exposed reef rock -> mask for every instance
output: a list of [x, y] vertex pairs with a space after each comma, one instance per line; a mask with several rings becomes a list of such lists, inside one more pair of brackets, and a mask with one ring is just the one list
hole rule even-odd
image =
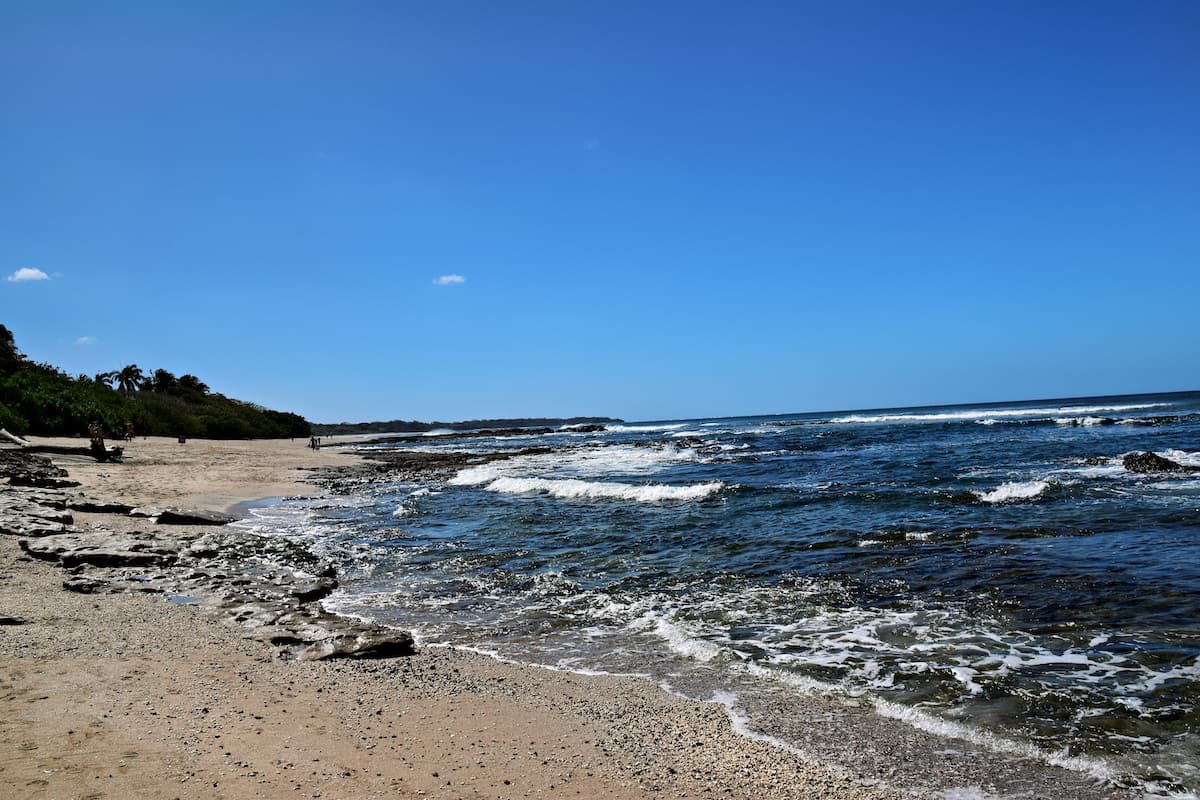
[[225, 525], [235, 521], [235, 517], [219, 512], [184, 509], [173, 507], [164, 509], [157, 515], [156, 524], [173, 525]]
[[1200, 472], [1200, 467], [1184, 465], [1151, 452], [1131, 453], [1124, 457], [1123, 465], [1126, 470], [1137, 473], [1151, 474], [1164, 473], [1185, 473]]
[[[334, 566], [293, 542], [224, 527], [235, 519], [227, 514], [179, 509], [141, 509], [91, 498], [71, 497], [61, 488], [35, 488], [10, 484], [13, 476], [41, 475], [62, 482], [66, 473], [40, 457], [20, 451], [0, 450], [0, 480], [9, 479], [9, 484], [0, 483], [0, 533], [21, 537], [18, 545], [31, 557], [60, 564], [67, 572], [63, 588], [80, 593], [141, 592], [161, 594], [174, 602], [190, 603], [210, 609], [244, 626], [249, 637], [274, 645], [284, 656], [302, 659], [357, 658], [390, 658], [415, 652], [411, 634], [327, 613], [318, 602], [338, 587]], [[124, 518], [116, 527], [97, 521], [80, 530], [68, 508], [84, 513], [116, 514]], [[180, 526], [167, 530], [149, 524], [152, 517], [161, 525]], [[11, 625], [24, 623], [14, 619], [0, 624]]]
[[68, 488], [78, 486], [78, 482], [67, 480], [68, 472], [54, 465], [49, 459], [20, 450], [4, 449], [0, 451], [0, 477], [5, 478], [10, 486], [20, 486], [38, 488]]
[[309, 481], [335, 494], [351, 494], [368, 484], [384, 479], [399, 481], [446, 481], [462, 469], [518, 456], [544, 454], [553, 451], [547, 447], [535, 447], [511, 451], [492, 452], [484, 454], [454, 451], [440, 452], [428, 452], [401, 450], [358, 450], [357, 454], [363, 457], [364, 462], [351, 466], [316, 468]]

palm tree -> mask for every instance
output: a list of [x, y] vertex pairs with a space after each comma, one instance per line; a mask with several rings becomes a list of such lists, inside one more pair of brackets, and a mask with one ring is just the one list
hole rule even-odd
[[130, 364], [119, 371], [116, 375], [118, 387], [122, 392], [128, 394], [139, 389], [145, 380], [144, 374], [140, 368], [135, 365]]
[[164, 369], [156, 369], [152, 377], [147, 382], [152, 391], [159, 393], [167, 393], [172, 392], [177, 385], [178, 381], [176, 377], [170, 372]]
[[203, 395], [207, 394], [209, 387], [196, 376], [190, 374], [186, 374], [179, 377], [178, 382], [180, 388]]

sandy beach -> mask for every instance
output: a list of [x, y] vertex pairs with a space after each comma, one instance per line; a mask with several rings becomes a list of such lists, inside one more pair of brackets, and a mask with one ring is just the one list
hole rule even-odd
[[[677, 698], [645, 680], [564, 673], [505, 663], [457, 649], [420, 648], [414, 656], [376, 660], [289, 661], [226, 618], [200, 607], [169, 602], [159, 594], [65, 592], [62, 568], [26, 557], [14, 536], [0, 536], [0, 616], [10, 620], [0, 628], [0, 798], [486, 797], [679, 798], [689, 797], [892, 799], [903, 795], [860, 782], [734, 730], [723, 706]], [[359, 457], [330, 447], [314, 452], [301, 441], [238, 442], [155, 439], [130, 441], [125, 464], [101, 464], [84, 457], [54, 457], [89, 498], [220, 511], [260, 498], [315, 493], [304, 481], [312, 468], [355, 464]], [[111, 530], [153, 526], [123, 514], [74, 513], [76, 528]], [[37, 444], [78, 444], [77, 440], [36, 440]]]

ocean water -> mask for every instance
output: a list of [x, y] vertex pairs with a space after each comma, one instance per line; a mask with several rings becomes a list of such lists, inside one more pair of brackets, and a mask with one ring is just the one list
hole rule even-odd
[[748, 731], [765, 731], [786, 746], [788, 698], [818, 694], [995, 751], [1035, 757], [1150, 796], [1196, 797], [1200, 782], [1200, 473], [1141, 475], [1123, 469], [1123, 454], [1151, 450], [1186, 465], [1200, 466], [1200, 392], [845, 413], [631, 423], [597, 433], [419, 442], [392, 446], [482, 452], [540, 446], [551, 450], [464, 468], [446, 482], [379, 484], [319, 509], [304, 500], [258, 509], [246, 526], [300, 539], [340, 564], [343, 588], [326, 603], [331, 609], [413, 629], [422, 643], [472, 647], [508, 659], [576, 670], [646, 675], [679, 692], [725, 702]]

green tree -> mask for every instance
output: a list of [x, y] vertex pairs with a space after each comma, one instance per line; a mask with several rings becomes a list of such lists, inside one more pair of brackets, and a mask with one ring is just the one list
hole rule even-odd
[[21, 353], [17, 350], [12, 332], [4, 325], [0, 323], [0, 374], [7, 374], [20, 366], [24, 359]]
[[149, 383], [151, 390], [157, 393], [170, 393], [176, 388], [178, 381], [175, 375], [164, 369], [156, 369]]
[[179, 388], [191, 392], [201, 395], [206, 395], [210, 388], [195, 375], [185, 374], [178, 379]]
[[139, 389], [145, 381], [145, 378], [142, 370], [134, 364], [130, 364], [121, 369], [116, 376], [118, 387], [122, 392], [128, 395]]

